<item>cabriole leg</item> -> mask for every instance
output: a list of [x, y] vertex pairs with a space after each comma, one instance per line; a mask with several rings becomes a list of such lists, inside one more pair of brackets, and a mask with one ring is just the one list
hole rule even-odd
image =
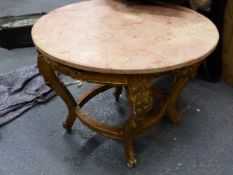
[[132, 167], [137, 165], [137, 161], [134, 150], [133, 149], [133, 138], [136, 132], [137, 128], [140, 128], [145, 120], [148, 113], [151, 110], [153, 101], [151, 91], [152, 82], [150, 78], [141, 76], [135, 76], [137, 77], [130, 78], [126, 87], [127, 98], [131, 108], [131, 115], [128, 120], [124, 126], [123, 131], [123, 143], [128, 167]]
[[176, 81], [173, 86], [169, 95], [169, 102], [167, 110], [169, 119], [170, 119], [172, 123], [176, 124], [180, 123], [182, 119], [180, 115], [177, 111], [176, 105], [177, 99], [183, 89], [191, 79], [195, 77], [197, 69], [199, 64], [196, 64], [191, 66], [182, 68], [175, 71]]
[[62, 99], [65, 103], [68, 109], [68, 115], [66, 119], [63, 124], [63, 127], [69, 131], [70, 131], [76, 118], [75, 109], [77, 105], [73, 97], [64, 85], [60, 82], [55, 73], [52, 67], [48, 61], [45, 56], [44, 56], [40, 53], [38, 53], [38, 65], [40, 73], [43, 75], [44, 79], [46, 84], [54, 90]]

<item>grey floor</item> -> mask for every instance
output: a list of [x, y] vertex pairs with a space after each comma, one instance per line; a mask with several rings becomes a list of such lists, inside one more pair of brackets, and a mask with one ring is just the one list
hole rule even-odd
[[[133, 169], [128, 169], [125, 165], [123, 150], [120, 142], [105, 138], [89, 130], [78, 121], [75, 124], [73, 134], [67, 134], [63, 129], [61, 124], [67, 112], [65, 106], [61, 100], [57, 97], [45, 104], [37, 106], [9, 124], [6, 125], [0, 129], [0, 175], [101, 175], [105, 174], [128, 175], [138, 174], [159, 175], [233, 175], [233, 89], [229, 86], [222, 82], [214, 84], [199, 80], [193, 80], [185, 89], [179, 99], [178, 106], [182, 113], [183, 117], [183, 122], [179, 125], [175, 126], [164, 120], [147, 133], [135, 139], [135, 145], [140, 165]], [[127, 117], [128, 112], [124, 96], [122, 96], [120, 103], [115, 103], [111, 95], [111, 90], [97, 97], [86, 107], [86, 111], [90, 114], [97, 116], [98, 120], [108, 121], [112, 124], [118, 124]], [[45, 11], [76, 1], [72, 0], [39, 0], [35, 1], [29, 0], [0, 0], [0, 16], [11, 14], [15, 15]], [[0, 49], [0, 73], [7, 72], [36, 62], [36, 53], [34, 48], [26, 48], [24, 49], [16, 49], [11, 51]], [[70, 87], [71, 92], [76, 96], [93, 85], [84, 83], [82, 87]]]

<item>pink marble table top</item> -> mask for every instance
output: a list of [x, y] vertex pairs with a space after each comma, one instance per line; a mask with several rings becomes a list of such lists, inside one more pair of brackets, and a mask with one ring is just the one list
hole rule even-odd
[[139, 74], [160, 72], [187, 66], [195, 63], [207, 57], [215, 48], [219, 38], [218, 32], [213, 23], [203, 16], [189, 9], [173, 5], [139, 6], [127, 6], [118, 1], [110, 0], [91, 0], [69, 5], [55, 10], [44, 16], [34, 25], [32, 32], [33, 40], [37, 48], [51, 59], [63, 64], [76, 68], [96, 72], [122, 74]]

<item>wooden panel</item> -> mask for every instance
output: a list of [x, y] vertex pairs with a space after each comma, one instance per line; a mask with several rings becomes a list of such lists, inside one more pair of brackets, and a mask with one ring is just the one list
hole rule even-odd
[[228, 0], [225, 11], [224, 27], [223, 48], [223, 79], [227, 82], [233, 86], [233, 2], [232, 0]]

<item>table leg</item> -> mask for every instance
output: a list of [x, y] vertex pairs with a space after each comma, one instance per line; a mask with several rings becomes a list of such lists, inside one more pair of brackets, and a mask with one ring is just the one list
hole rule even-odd
[[66, 105], [68, 109], [68, 115], [66, 119], [63, 124], [63, 127], [69, 131], [70, 131], [76, 118], [75, 109], [77, 105], [73, 97], [67, 89], [62, 82], [60, 82], [55, 73], [52, 67], [47, 60], [45, 56], [44, 56], [40, 53], [38, 53], [38, 65], [40, 73], [43, 75], [44, 79], [46, 84], [50, 87], [62, 98]]
[[125, 153], [127, 159], [127, 163], [128, 167], [132, 167], [136, 165], [137, 165], [137, 161], [134, 150], [133, 149], [133, 138], [136, 132], [136, 129], [142, 126], [142, 124], [145, 120], [148, 113], [151, 110], [153, 101], [151, 90], [152, 82], [153, 81], [149, 78], [141, 76], [137, 76], [139, 77], [130, 78], [128, 83], [125, 88], [126, 88], [127, 98], [131, 108], [131, 115], [126, 123], [123, 128], [123, 142]]
[[118, 101], [119, 101], [120, 96], [122, 92], [123, 88], [122, 86], [118, 86], [120, 87], [116, 87], [114, 92], [115, 100]]
[[196, 64], [191, 66], [182, 68], [175, 71], [176, 79], [176, 81], [173, 86], [169, 96], [169, 102], [167, 110], [170, 120], [175, 124], [176, 124], [180, 123], [182, 119], [179, 113], [177, 112], [176, 105], [177, 98], [178, 98], [180, 94], [183, 89], [191, 79], [195, 77], [197, 69], [199, 65], [200, 64]]

